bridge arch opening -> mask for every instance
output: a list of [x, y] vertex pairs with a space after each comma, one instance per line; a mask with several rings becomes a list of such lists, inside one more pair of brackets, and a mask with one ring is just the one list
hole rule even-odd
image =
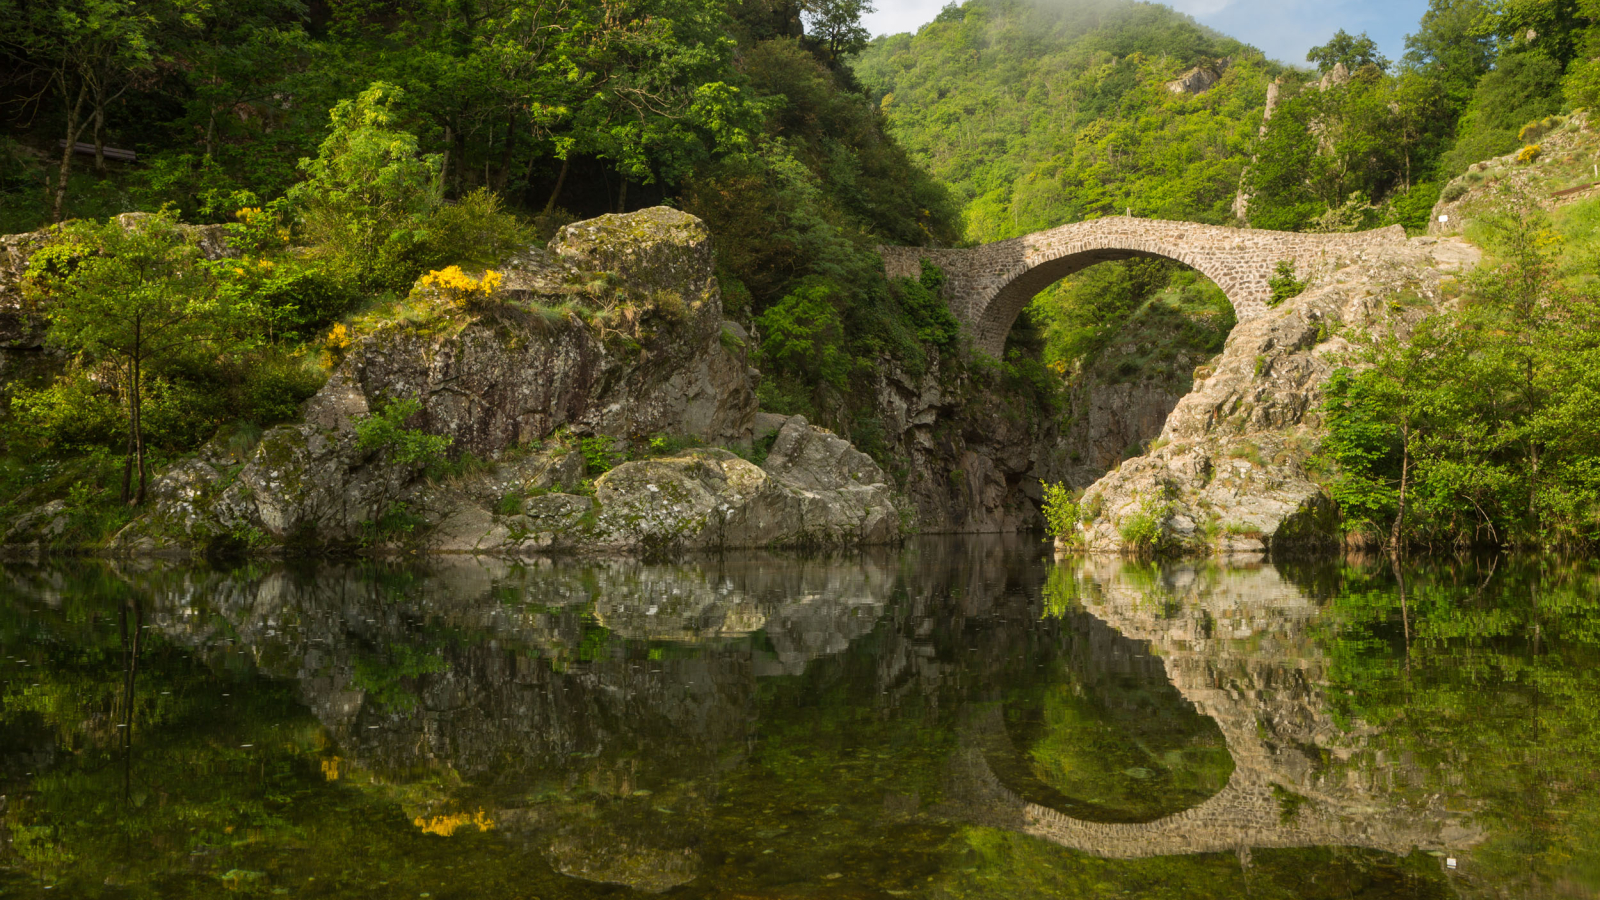
[[986, 349], [996, 344], [1007, 349], [1019, 325], [1050, 326], [1039, 318], [1071, 322], [1079, 329], [1092, 328], [1102, 341], [1130, 324], [1150, 302], [1171, 309], [1193, 310], [1215, 320], [1227, 320], [1223, 335], [1240, 319], [1238, 306], [1212, 276], [1178, 258], [1152, 253], [1106, 251], [1073, 255], [1037, 265], [999, 289], [971, 328], [976, 344]]
[[1051, 464], [1049, 479], [1084, 489], [1129, 456], [1141, 454], [1161, 432], [1172, 409], [1193, 388], [1196, 371], [1216, 358], [1236, 323], [1236, 314], [1222, 290], [1203, 274], [1161, 257], [1097, 263], [1038, 291], [1009, 325], [1003, 355], [1009, 359], [1037, 360], [1051, 370], [1050, 380], [1063, 385], [1065, 410], [1072, 424], [1061, 433], [1060, 452]]

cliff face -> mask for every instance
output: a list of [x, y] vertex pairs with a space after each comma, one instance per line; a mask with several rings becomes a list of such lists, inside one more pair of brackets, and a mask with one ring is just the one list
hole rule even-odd
[[1419, 238], [1390, 249], [1368, 250], [1350, 259], [1326, 259], [1313, 275], [1311, 289], [1261, 316], [1235, 326], [1220, 357], [1195, 372], [1195, 388], [1174, 407], [1150, 453], [1125, 462], [1086, 490], [1083, 505], [1089, 519], [1081, 528], [1083, 541], [1090, 550], [1112, 552], [1129, 548], [1131, 531], [1156, 529], [1158, 544], [1191, 552], [1276, 550], [1330, 543], [1336, 534], [1335, 509], [1306, 471], [1306, 462], [1321, 442], [1323, 387], [1336, 368], [1354, 362], [1359, 344], [1384, 335], [1406, 336], [1417, 321], [1449, 302], [1451, 280], [1478, 260], [1478, 250], [1460, 241]]

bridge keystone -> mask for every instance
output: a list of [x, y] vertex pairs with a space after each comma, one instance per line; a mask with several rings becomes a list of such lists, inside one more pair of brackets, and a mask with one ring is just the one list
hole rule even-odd
[[1170, 258], [1191, 267], [1218, 284], [1232, 304], [1239, 322], [1264, 314], [1271, 296], [1268, 282], [1279, 260], [1291, 262], [1299, 279], [1331, 268], [1334, 259], [1356, 257], [1370, 249], [1403, 244], [1407, 237], [1400, 225], [1350, 234], [1305, 234], [1124, 217], [1111, 217], [1070, 224], [1020, 237], [966, 249], [935, 249], [911, 247], [879, 247], [888, 277], [917, 277], [922, 259], [930, 259], [947, 274], [943, 295], [952, 313], [968, 328], [978, 349], [999, 357], [1011, 326], [1029, 300], [1052, 283], [1099, 262], [1133, 258]]

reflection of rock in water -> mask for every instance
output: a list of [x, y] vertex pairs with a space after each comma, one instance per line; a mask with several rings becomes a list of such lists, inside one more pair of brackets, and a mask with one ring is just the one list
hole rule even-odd
[[[1483, 836], [1436, 796], [1422, 809], [1397, 806], [1385, 796], [1386, 772], [1331, 771], [1320, 758], [1348, 759], [1362, 735], [1345, 735], [1331, 720], [1320, 692], [1325, 663], [1306, 632], [1319, 611], [1315, 603], [1271, 568], [1239, 569], [1179, 566], [1154, 574], [1151, 569], [1100, 560], [1080, 572], [1084, 609], [1134, 639], [1148, 642], [1176, 689], [1221, 728], [1236, 769], [1224, 789], [1197, 807], [1150, 822], [1129, 824], [1084, 821], [1021, 799], [994, 776], [981, 750], [971, 741], [953, 769], [968, 803], [992, 803], [989, 819], [1065, 846], [1113, 859], [1249, 849], [1343, 845], [1406, 853], [1413, 849], [1442, 850], [1475, 844]], [[973, 726], [973, 734], [991, 735], [1004, 726], [995, 707]]]
[[[694, 879], [698, 858], [691, 847], [719, 773], [742, 758], [753, 730], [755, 679], [765, 675], [800, 673], [812, 659], [842, 651], [878, 621], [898, 572], [870, 556], [804, 562], [746, 554], [735, 561], [673, 566], [614, 561], [528, 567], [489, 560], [443, 559], [417, 569], [338, 565], [219, 574], [177, 569], [134, 576], [157, 596], [153, 624], [204, 656], [236, 643], [264, 673], [296, 680], [306, 703], [339, 743], [344, 765], [382, 773], [384, 779], [415, 783], [418, 770], [443, 770], [444, 782], [494, 793], [492, 816], [498, 830], [534, 834], [555, 869], [577, 877], [658, 892]], [[456, 789], [408, 794], [407, 815], [424, 819], [454, 810]], [[633, 641], [695, 642], [693, 653], [650, 653]], [[654, 810], [671, 806], [671, 819]]]

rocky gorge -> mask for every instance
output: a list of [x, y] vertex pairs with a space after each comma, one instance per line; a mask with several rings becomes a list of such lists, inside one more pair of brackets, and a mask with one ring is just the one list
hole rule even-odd
[[[1457, 239], [1422, 238], [1320, 259], [1307, 268], [1310, 290], [1235, 328], [1221, 354], [1196, 368], [1187, 396], [1175, 382], [1138, 384], [1091, 378], [1077, 389], [1070, 423], [1007, 393], [980, 355], [963, 363], [942, 359], [914, 378], [885, 360], [875, 370], [875, 404], [884, 437], [877, 460], [826, 428], [758, 409], [751, 329], [724, 317], [711, 235], [699, 219], [665, 207], [575, 223], [501, 265], [504, 281], [492, 297], [468, 301], [419, 285], [401, 312], [358, 319], [350, 346], [329, 355], [330, 372], [298, 422], [272, 427], [244, 452], [217, 439], [158, 475], [149, 508], [98, 551], [121, 555], [328, 550], [513, 554], [680, 551], [891, 543], [914, 531], [982, 533], [1037, 529], [1043, 481], [1085, 487], [1082, 543], [1094, 552], [1128, 550], [1130, 524], [1157, 532], [1162, 547], [1189, 552], [1270, 550], [1331, 543], [1337, 523], [1306, 465], [1318, 445], [1320, 386], [1368, 340], [1405, 329], [1450, 300], [1453, 277], [1476, 260], [1476, 250]], [[17, 298], [17, 283], [34, 238], [6, 238], [7, 366], [39, 355], [41, 331]], [[58, 500], [31, 507], [4, 526], [2, 543], [14, 554], [57, 548], [70, 511]], [[364, 435], [363, 427], [402, 401], [416, 406], [396, 428], [445, 441], [450, 465], [413, 460]], [[195, 234], [210, 257], [229, 252], [215, 232]]]

